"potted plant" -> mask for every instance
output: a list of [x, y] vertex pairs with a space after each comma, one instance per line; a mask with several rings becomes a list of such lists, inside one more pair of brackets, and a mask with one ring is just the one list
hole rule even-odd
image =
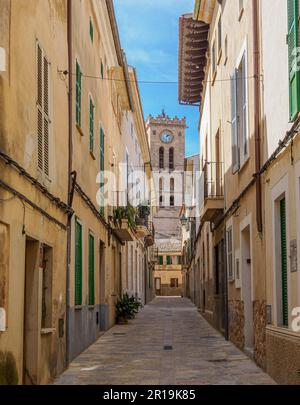
[[117, 323], [121, 324], [125, 324], [128, 323], [128, 319], [133, 319], [142, 307], [143, 307], [140, 301], [140, 299], [134, 296], [129, 296], [128, 293], [125, 293], [117, 300], [116, 305], [116, 319]]
[[115, 227], [117, 227], [121, 228], [122, 224], [122, 220], [126, 219], [128, 222], [129, 227], [133, 230], [137, 229], [136, 228], [136, 224], [135, 220], [136, 212], [134, 208], [130, 205], [126, 206], [128, 207], [119, 207], [114, 209], [113, 215], [112, 219]]

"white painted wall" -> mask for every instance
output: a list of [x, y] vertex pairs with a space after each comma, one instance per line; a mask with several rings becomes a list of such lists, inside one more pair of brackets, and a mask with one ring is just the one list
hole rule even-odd
[[286, 43], [287, 27], [287, 2], [282, 0], [273, 0], [271, 1], [261, 1], [262, 38], [262, 52], [263, 84], [263, 96], [265, 120], [267, 157], [269, 157], [278, 145], [278, 141], [283, 138], [286, 132], [291, 126], [289, 123], [289, 100], [288, 47]]

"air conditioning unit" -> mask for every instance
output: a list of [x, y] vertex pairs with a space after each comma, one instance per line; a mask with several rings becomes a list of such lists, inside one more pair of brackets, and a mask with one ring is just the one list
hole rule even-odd
[[0, 47], [0, 73], [6, 71], [6, 54], [5, 49]]
[[6, 312], [4, 308], [0, 308], [0, 332], [5, 332], [6, 330]]

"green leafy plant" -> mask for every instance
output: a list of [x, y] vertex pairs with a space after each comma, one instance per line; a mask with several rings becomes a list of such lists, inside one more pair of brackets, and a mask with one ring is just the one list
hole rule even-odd
[[116, 315], [117, 321], [121, 322], [119, 321], [127, 322], [128, 319], [133, 319], [139, 311], [143, 306], [139, 298], [138, 298], [134, 296], [129, 296], [128, 293], [125, 293], [117, 300], [116, 305]]
[[127, 219], [129, 227], [133, 230], [137, 229], [136, 228], [136, 223], [135, 219], [136, 215], [136, 210], [130, 205], [126, 206], [128, 207], [119, 207], [114, 209], [113, 214], [112, 220], [114, 224], [115, 227], [121, 227], [122, 221], [123, 219]]
[[147, 218], [150, 214], [151, 210], [148, 202], [146, 202], [141, 204], [140, 204], [137, 209], [138, 217], [141, 218]]

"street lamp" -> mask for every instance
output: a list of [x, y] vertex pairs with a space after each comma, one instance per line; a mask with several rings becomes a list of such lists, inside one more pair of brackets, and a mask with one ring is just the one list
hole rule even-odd
[[189, 220], [185, 215], [186, 214], [183, 214], [180, 219], [181, 224], [182, 226], [186, 226]]

